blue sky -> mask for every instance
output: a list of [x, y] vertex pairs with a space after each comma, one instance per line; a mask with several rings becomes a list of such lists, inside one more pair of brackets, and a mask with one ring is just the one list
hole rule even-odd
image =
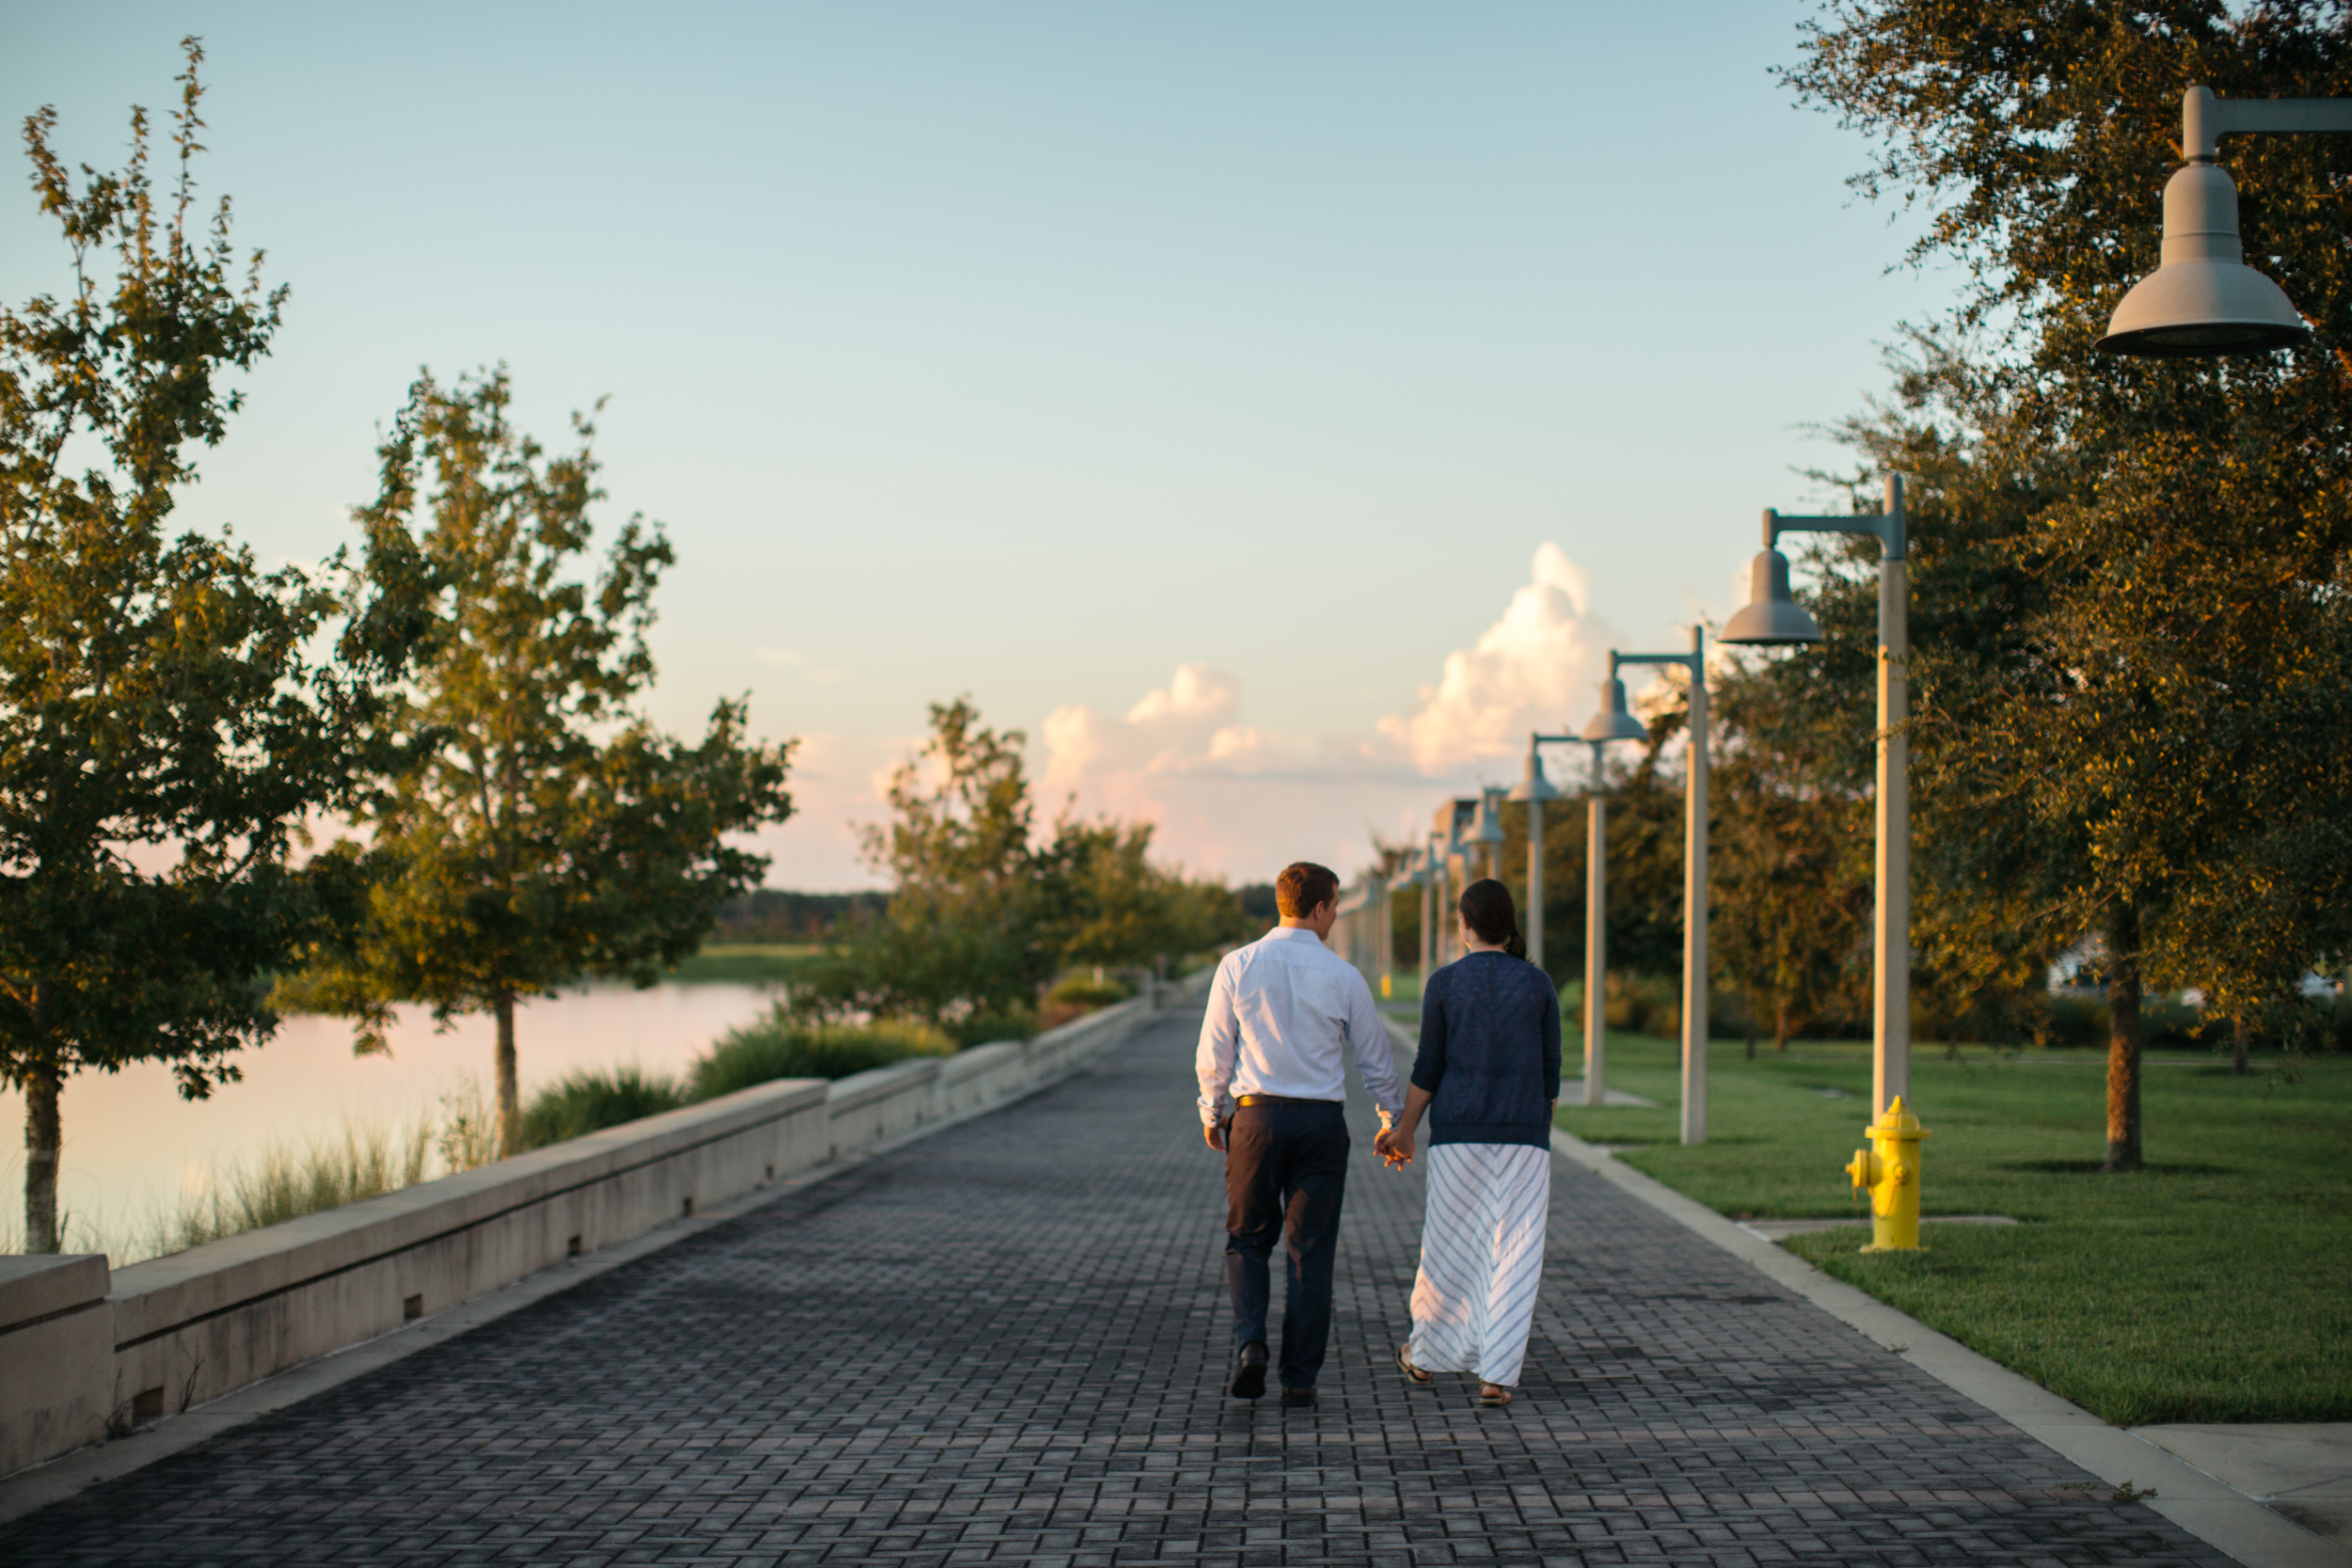
[[[1792, 471], [1839, 455], [1809, 432], [1884, 386], [1879, 345], [1944, 307], [1954, 279], [1897, 270], [1913, 221], [1849, 197], [1866, 147], [1777, 87], [1769, 71], [1794, 58], [1806, 5], [905, 5], [9, 7], [0, 113], [56, 104], [68, 155], [112, 166], [132, 102], [167, 108], [183, 33], [206, 40], [211, 189], [235, 196], [238, 233], [294, 291], [284, 332], [183, 519], [235, 527], [268, 554], [314, 562], [349, 537], [348, 509], [372, 492], [373, 442], [416, 370], [510, 366], [524, 423], [550, 439], [600, 395], [610, 515], [662, 519], [682, 557], [662, 593], [657, 716], [692, 728], [717, 694], [752, 690], [757, 729], [805, 737], [802, 817], [767, 836], [779, 885], [859, 883], [848, 823], [876, 814], [872, 781], [920, 730], [925, 703], [970, 691], [991, 720], [1029, 731], [1040, 774], [1088, 807], [1152, 816], [1187, 864], [1252, 879], [1300, 854], [1343, 863], [1461, 784], [1512, 778], [1528, 724], [1581, 723], [1608, 645], [1682, 646], [1678, 624], [1728, 611], [1762, 505], [1820, 502]], [[11, 301], [63, 286], [62, 249], [22, 187], [0, 210], [0, 287]]]

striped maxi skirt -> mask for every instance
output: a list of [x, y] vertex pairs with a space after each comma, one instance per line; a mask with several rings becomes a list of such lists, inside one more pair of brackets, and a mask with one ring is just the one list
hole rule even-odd
[[1410, 1359], [1423, 1370], [1473, 1372], [1485, 1382], [1515, 1387], [1519, 1380], [1543, 1259], [1550, 1186], [1550, 1149], [1530, 1146], [1453, 1143], [1429, 1147], [1424, 1227], [1420, 1267], [1411, 1300]]

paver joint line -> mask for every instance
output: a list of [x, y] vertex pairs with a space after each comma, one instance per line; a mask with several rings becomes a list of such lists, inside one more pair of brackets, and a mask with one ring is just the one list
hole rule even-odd
[[469, 1562], [1310, 1563], [1924, 1562], [2222, 1564], [2226, 1560], [2144, 1504], [2111, 1502], [2090, 1475], [1898, 1356], [1863, 1353], [1843, 1326], [1589, 1169], [1558, 1161], [1545, 1283], [1520, 1398], [1508, 1412], [1481, 1412], [1466, 1379], [1406, 1393], [1387, 1360], [1405, 1330], [1422, 1213], [1420, 1170], [1388, 1173], [1371, 1154], [1369, 1107], [1351, 1104], [1357, 1145], [1339, 1256], [1338, 1329], [1316, 1410], [1245, 1407], [1219, 1396], [1231, 1345], [1221, 1278], [1222, 1171], [1200, 1141], [1188, 1069], [1198, 1008], [1177, 1010], [1057, 1087], [709, 1223], [421, 1351], [316, 1392], [8, 1526], [5, 1555], [14, 1563]]

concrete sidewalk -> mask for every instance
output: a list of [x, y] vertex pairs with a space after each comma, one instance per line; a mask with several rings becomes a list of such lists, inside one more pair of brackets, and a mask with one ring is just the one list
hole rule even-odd
[[2352, 1423], [2192, 1424], [2153, 1424], [2132, 1429], [2133, 1434], [2155, 1445], [2337, 1544], [2352, 1549]]
[[1361, 1104], [1340, 1266], [1340, 1329], [1316, 1411], [1226, 1401], [1220, 1164], [1199, 1140], [1189, 1072], [1197, 1009], [1175, 1013], [1059, 1087], [878, 1158], [6, 1527], [4, 1557], [14, 1564], [271, 1562], [1096, 1564], [1808, 1563], [2224, 1564], [2227, 1560], [1857, 1332], [1590, 1172], [1557, 1162], [1549, 1251], [1524, 1388], [1510, 1411], [1481, 1411], [1467, 1378], [1408, 1391], [1388, 1362], [1406, 1328], [1422, 1196], [1419, 1174], [1380, 1167]]

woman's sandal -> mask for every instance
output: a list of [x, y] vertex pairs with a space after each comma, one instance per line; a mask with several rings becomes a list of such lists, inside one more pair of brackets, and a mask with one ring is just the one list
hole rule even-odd
[[1409, 1357], [1409, 1345], [1400, 1345], [1397, 1351], [1395, 1360], [1400, 1370], [1415, 1385], [1424, 1386], [1433, 1382], [1433, 1374], [1420, 1369], [1412, 1363]]
[[1478, 1401], [1483, 1407], [1497, 1408], [1508, 1407], [1512, 1401], [1512, 1390], [1502, 1386], [1490, 1383], [1482, 1383]]

